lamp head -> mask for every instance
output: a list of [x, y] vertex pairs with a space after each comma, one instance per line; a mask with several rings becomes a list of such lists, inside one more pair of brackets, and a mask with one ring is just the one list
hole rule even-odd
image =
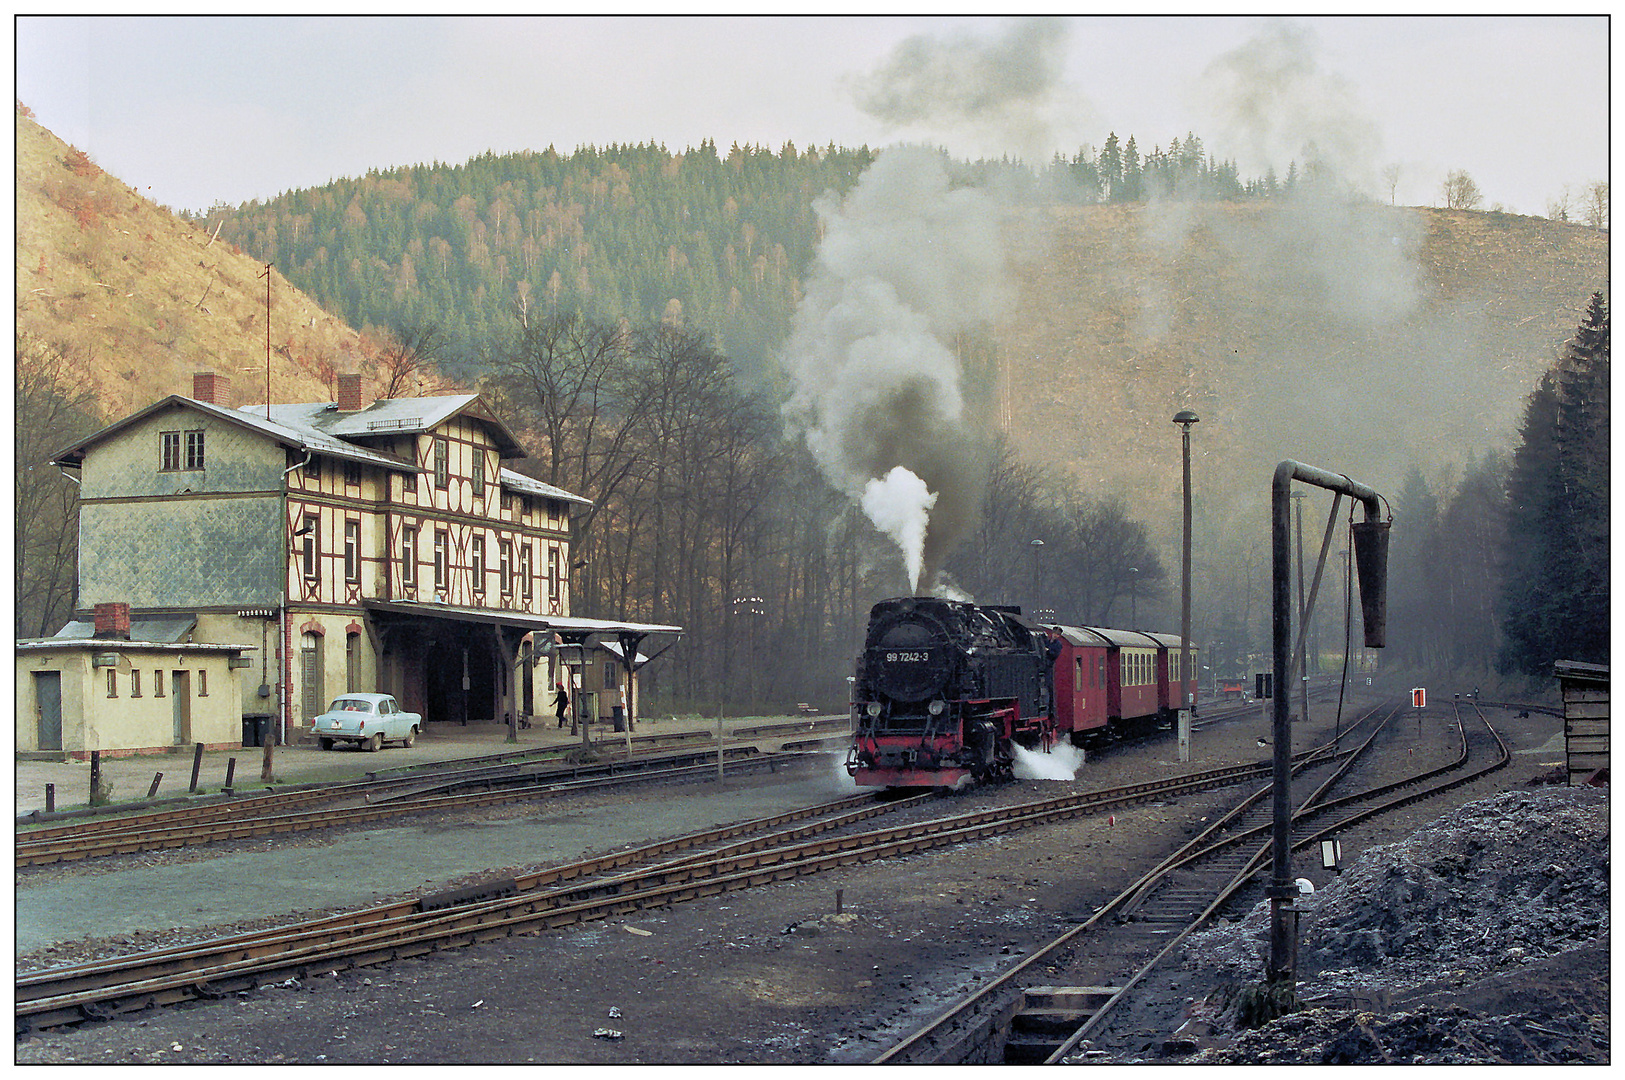
[[1199, 422], [1199, 418], [1195, 412], [1186, 408], [1177, 413], [1173, 418], [1173, 423], [1180, 425], [1188, 432], [1191, 425]]

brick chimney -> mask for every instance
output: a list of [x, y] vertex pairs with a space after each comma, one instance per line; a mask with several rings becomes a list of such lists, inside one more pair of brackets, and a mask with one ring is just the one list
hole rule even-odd
[[130, 640], [131, 623], [130, 607], [127, 603], [115, 602], [97, 603], [94, 608], [94, 639]]
[[338, 374], [337, 379], [337, 409], [341, 412], [353, 412], [363, 409], [362, 390], [362, 376], [358, 374]]
[[231, 381], [229, 376], [210, 371], [194, 372], [192, 399], [227, 408], [231, 407]]

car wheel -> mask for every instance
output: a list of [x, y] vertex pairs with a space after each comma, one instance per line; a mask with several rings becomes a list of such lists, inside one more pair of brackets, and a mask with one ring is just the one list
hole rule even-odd
[[375, 752], [381, 749], [383, 744], [383, 735], [380, 733], [371, 737], [367, 744], [367, 748], [369, 752]]
[[333, 747], [333, 740], [329, 738], [320, 738], [319, 743], [320, 749], [324, 751], [330, 751]]
[[404, 748], [409, 748], [413, 746], [416, 738], [417, 730], [414, 726], [409, 731], [408, 735], [404, 738], [402, 744]]

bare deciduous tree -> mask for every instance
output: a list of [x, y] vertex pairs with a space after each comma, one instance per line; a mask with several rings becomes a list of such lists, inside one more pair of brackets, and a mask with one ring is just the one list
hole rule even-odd
[[1448, 174], [1442, 186], [1441, 192], [1446, 209], [1475, 210], [1482, 202], [1482, 192], [1465, 170], [1454, 170]]
[[72, 614], [77, 581], [78, 486], [49, 463], [50, 455], [97, 427], [95, 395], [81, 359], [59, 346], [21, 332], [16, 335], [15, 464], [15, 632], [20, 636], [44, 636], [61, 627]]
[[1384, 167], [1381, 174], [1384, 183], [1387, 187], [1389, 193], [1391, 206], [1395, 204], [1397, 187], [1401, 173], [1401, 166], [1395, 162]]
[[1609, 183], [1605, 180], [1591, 182], [1584, 187], [1581, 197], [1581, 210], [1586, 224], [1598, 229], [1606, 227], [1609, 221]]
[[1546, 215], [1550, 220], [1562, 222], [1570, 221], [1573, 208], [1573, 198], [1570, 190], [1566, 185], [1560, 195], [1547, 201]]
[[437, 324], [422, 324], [380, 333], [376, 361], [384, 379], [383, 399], [391, 399], [413, 389], [413, 380], [437, 363], [447, 341]]

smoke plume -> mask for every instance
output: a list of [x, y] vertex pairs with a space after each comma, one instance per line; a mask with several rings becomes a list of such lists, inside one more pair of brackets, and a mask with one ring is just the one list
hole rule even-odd
[[942, 154], [903, 146], [884, 151], [842, 203], [828, 196], [816, 204], [825, 233], [782, 359], [795, 387], [785, 412], [790, 429], [801, 434], [826, 477], [899, 545], [915, 588], [973, 519], [980, 497], [971, 440], [964, 427], [960, 363], [951, 345], [956, 335], [994, 318], [1008, 300], [998, 207], [982, 190], [952, 185]]
[[[993, 323], [1010, 302], [1001, 198], [989, 190], [964, 185], [951, 176], [944, 154], [913, 145], [884, 150], [843, 201], [828, 195], [814, 204], [825, 232], [781, 361], [794, 386], [786, 410], [787, 426], [803, 437], [825, 476], [899, 546], [913, 589], [935, 581], [941, 560], [975, 519], [981, 496], [981, 471], [967, 426], [959, 349], [962, 335]], [[1036, 140], [1061, 102], [1059, 85], [1065, 29], [1057, 19], [1013, 22], [1001, 38], [987, 42], [967, 36], [908, 38], [880, 68], [854, 82], [858, 105], [887, 123], [915, 126], [934, 141], [946, 132], [996, 133], [1006, 142]]]
[[1359, 112], [1352, 86], [1342, 78], [1321, 69], [1314, 53], [1314, 35], [1306, 28], [1282, 22], [1273, 24], [1242, 46], [1220, 57], [1209, 66], [1200, 82], [1201, 97], [1220, 122], [1219, 140], [1234, 152], [1243, 175], [1262, 175], [1272, 167], [1282, 176], [1293, 161], [1300, 169], [1327, 170], [1368, 193], [1375, 190], [1376, 163], [1381, 141], [1375, 124]]

